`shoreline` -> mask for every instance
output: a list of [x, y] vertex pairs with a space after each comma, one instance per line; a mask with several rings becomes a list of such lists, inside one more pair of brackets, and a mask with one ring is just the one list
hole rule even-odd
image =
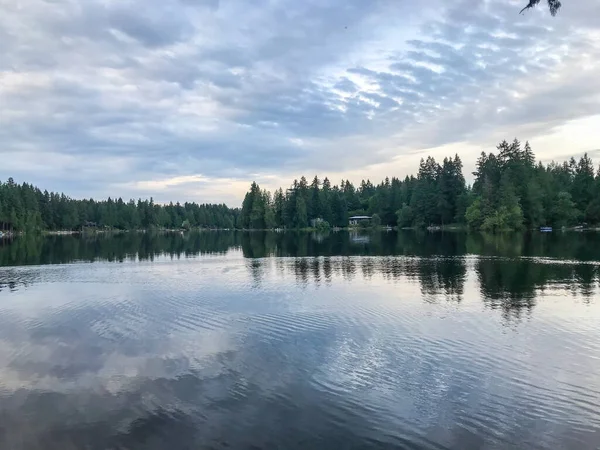
[[[218, 228], [193, 228], [185, 230], [181, 229], [140, 229], [124, 230], [114, 229], [92, 230], [88, 229], [78, 230], [46, 230], [31, 232], [20, 231], [16, 232], [3, 231], [0, 235], [0, 239], [11, 238], [27, 235], [34, 234], [45, 236], [64, 236], [87, 235], [104, 235], [132, 233], [179, 233], [223, 231], [232, 232], [272, 232], [279, 233], [283, 232], [322, 233], [345, 231], [349, 232], [396, 231], [445, 232], [483, 233], [481, 231], [473, 230], [469, 230], [468, 227], [459, 225], [446, 225], [444, 226], [432, 226], [424, 228], [418, 227], [389, 227], [385, 226], [371, 227], [335, 227], [325, 230], [309, 227], [294, 229], [284, 229], [280, 228], [268, 229], [252, 229], [248, 228], [244, 229]], [[551, 233], [564, 232], [600, 232], [600, 227], [589, 227], [584, 229], [576, 227], [555, 228]], [[539, 228], [534, 229], [514, 230], [509, 230], [492, 234], [502, 234], [513, 233], [522, 234], [536, 232], [540, 232]]]

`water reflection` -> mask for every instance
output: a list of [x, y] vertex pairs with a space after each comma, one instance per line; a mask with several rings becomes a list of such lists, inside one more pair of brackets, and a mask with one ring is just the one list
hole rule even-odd
[[40, 265], [45, 264], [63, 264], [77, 261], [88, 262], [101, 261], [120, 262], [128, 260], [153, 260], [161, 255], [173, 258], [188, 257], [209, 254], [221, 254], [241, 246], [241, 233], [212, 233], [133, 233], [76, 236], [78, 235], [48, 236], [32, 235], [0, 240], [0, 266]]
[[427, 257], [434, 256], [464, 256], [469, 255], [515, 257], [539, 257], [578, 261], [600, 261], [600, 233], [575, 233], [494, 235], [454, 233], [432, 233], [401, 231], [363, 234], [340, 232], [324, 234], [289, 232], [284, 233], [264, 232], [137, 233], [91, 236], [45, 236], [34, 235], [0, 240], [0, 266], [10, 266], [67, 263], [75, 261], [103, 261], [152, 260], [160, 255], [177, 258], [211, 254], [222, 254], [241, 248], [245, 258], [327, 256], [383, 256], [398, 255]]
[[[598, 243], [595, 235], [492, 237], [457, 234], [375, 233], [362, 240], [344, 233], [317, 235], [294, 233], [198, 233], [185, 235], [132, 234], [97, 238], [54, 237], [15, 240], [1, 249], [0, 288], [0, 448], [30, 449], [295, 448], [331, 448], [488, 449], [525, 448], [591, 450], [598, 448], [600, 421], [600, 342], [598, 298]], [[75, 261], [106, 261], [93, 264], [49, 264]]]
[[519, 315], [521, 311], [531, 311], [535, 304], [535, 300], [539, 293], [548, 290], [554, 290], [565, 295], [580, 296], [588, 302], [597, 291], [599, 277], [597, 264], [553, 261], [542, 261], [534, 259], [501, 259], [479, 258], [476, 264], [476, 269], [481, 289], [482, 298], [493, 308], [500, 308], [504, 311]]
[[[358, 277], [368, 281], [378, 276], [389, 282], [411, 280], [419, 283], [423, 299], [434, 302], [441, 294], [448, 300], [460, 302], [464, 294], [468, 270], [476, 274], [481, 298], [490, 308], [502, 310], [507, 317], [518, 317], [534, 308], [538, 293], [548, 290], [589, 299], [597, 292], [599, 279], [600, 235], [593, 233], [511, 235], [495, 236], [478, 234], [398, 232], [368, 233], [361, 237], [356, 233], [331, 233], [327, 234], [254, 232], [206, 232], [184, 234], [176, 233], [154, 234], [144, 233], [92, 236], [30, 236], [2, 242], [0, 249], [0, 264], [6, 266], [55, 264], [79, 261], [153, 261], [157, 258], [188, 258], [200, 255], [242, 255], [247, 259], [246, 266], [254, 281], [254, 287], [259, 288], [265, 275], [265, 258], [273, 256], [292, 259], [275, 259], [279, 272], [290, 269], [300, 285], [330, 283], [335, 276], [351, 282]], [[14, 290], [20, 285], [27, 285], [42, 280], [39, 270], [32, 268], [28, 270], [4, 270], [0, 272], [0, 289]]]

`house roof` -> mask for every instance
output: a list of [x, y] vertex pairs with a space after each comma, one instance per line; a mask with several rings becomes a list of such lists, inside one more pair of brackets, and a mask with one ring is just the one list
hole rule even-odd
[[353, 216], [348, 219], [350, 220], [367, 219], [371, 219], [371, 216]]

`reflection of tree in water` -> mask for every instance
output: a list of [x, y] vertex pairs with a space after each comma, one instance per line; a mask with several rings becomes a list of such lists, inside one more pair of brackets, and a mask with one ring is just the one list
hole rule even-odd
[[277, 233], [269, 232], [255, 232], [245, 233], [242, 239], [242, 247], [245, 257], [283, 256], [303, 257], [308, 256], [369, 256], [410, 255], [421, 256], [444, 255], [448, 256], [465, 253], [465, 235], [454, 233], [445, 233], [383, 232], [371, 232], [367, 230], [360, 233], [335, 232], [323, 234], [296, 232]]
[[336, 278], [352, 281], [357, 279], [368, 280], [378, 276], [389, 282], [402, 281], [413, 281], [421, 283], [422, 293], [429, 295], [445, 295], [448, 299], [461, 300], [464, 290], [464, 284], [467, 272], [465, 260], [461, 258], [439, 258], [397, 257], [303, 257], [280, 259], [274, 266], [279, 273], [291, 273], [299, 284], [305, 286], [310, 283], [319, 284], [324, 280], [329, 283]]
[[317, 285], [320, 284], [321, 280], [321, 270], [320, 268], [321, 262], [319, 258], [313, 258], [310, 262], [310, 269], [312, 273], [313, 279], [313, 280]]
[[324, 258], [323, 263], [323, 273], [325, 280], [329, 283], [331, 282], [332, 278], [332, 268], [331, 259], [329, 258]]
[[531, 264], [519, 262], [518, 260], [506, 260], [483, 258], [478, 260], [476, 267], [479, 279], [481, 292], [483, 301], [493, 309], [501, 309], [508, 318], [512, 317], [520, 318], [523, 312], [531, 312], [535, 304], [535, 283], [529, 281], [526, 277], [539, 275], [535, 269], [530, 273]]
[[305, 285], [309, 283], [309, 263], [307, 258], [295, 258], [293, 264], [294, 273], [298, 281]]
[[519, 318], [523, 312], [530, 312], [535, 305], [535, 300], [538, 290], [543, 291], [547, 289], [559, 290], [582, 296], [588, 299], [594, 294], [598, 278], [598, 269], [596, 265], [583, 263], [577, 264], [542, 261], [527, 258], [513, 259], [491, 258], [481, 258], [477, 261], [476, 268], [479, 279], [481, 292], [484, 302], [493, 308], [501, 308], [507, 316]]
[[270, 255], [273, 247], [271, 242], [268, 238], [268, 234], [267, 233], [256, 231], [258, 232], [241, 233], [241, 243], [244, 257], [249, 258], [264, 258]]
[[460, 301], [464, 292], [464, 286], [467, 270], [464, 259], [460, 258], [434, 258], [430, 259], [419, 259], [419, 277], [423, 293], [430, 295], [436, 295], [442, 293], [446, 295], [448, 300], [453, 300]]
[[[276, 261], [275, 266], [282, 274], [287, 267], [301, 283], [331, 282], [337, 276], [349, 281], [359, 276], [366, 280], [379, 276], [389, 281], [409, 280], [420, 283], [423, 294], [430, 297], [440, 294], [459, 301], [462, 297], [467, 270], [464, 256], [470, 254], [481, 256], [476, 265], [483, 298], [490, 306], [517, 312], [534, 307], [536, 291], [544, 289], [560, 289], [590, 298], [597, 289], [600, 233], [543, 233], [496, 235], [400, 231], [396, 232], [373, 232], [366, 229], [367, 238], [356, 244], [347, 232], [333, 232], [320, 235], [298, 232], [222, 232], [214, 231], [182, 233], [130, 233], [83, 236], [47, 236], [31, 235], [0, 241], [0, 265], [7, 266], [52, 264], [76, 261], [97, 261], [152, 260], [158, 256], [177, 258], [208, 254], [221, 254], [241, 248], [243, 256], [251, 260], [273, 256], [294, 257], [292, 265], [284, 259]], [[258, 284], [265, 275], [265, 266], [257, 263], [248, 263], [253, 279]], [[538, 258], [560, 259], [564, 262], [542, 260]]]
[[246, 266], [249, 270], [255, 287], [256, 288], [260, 287], [261, 283], [264, 278], [266, 270], [265, 268], [265, 264], [264, 260], [258, 259], [250, 259], [246, 261]]
[[496, 235], [480, 233], [476, 233], [467, 235], [466, 244], [466, 251], [470, 254], [478, 255], [501, 256], [520, 256], [524, 254], [526, 236], [522, 234], [506, 234]]
[[152, 260], [158, 256], [164, 255], [176, 258], [208, 254], [222, 254], [233, 248], [239, 247], [241, 234], [228, 232], [202, 232], [182, 234], [178, 233], [151, 233], [134, 232], [116, 234], [53, 236], [27, 235], [10, 240], [0, 241], [0, 266], [55, 264], [83, 261], [88, 262], [99, 261]]
[[455, 233], [436, 233], [405, 231], [393, 232], [371, 232], [367, 230], [362, 234], [368, 238], [358, 243], [354, 242], [348, 232], [335, 232], [318, 235], [314, 233], [290, 232], [281, 233], [269, 232], [227, 232], [213, 231], [182, 233], [129, 233], [74, 236], [51, 236], [29, 235], [9, 240], [0, 240], [0, 265], [7, 266], [64, 263], [75, 261], [92, 261], [150, 260], [160, 255], [166, 255], [176, 258], [206, 254], [220, 254], [241, 247], [246, 258], [259, 258], [273, 256], [293, 257], [320, 256], [392, 256], [451, 257], [469, 254], [489, 256], [529, 257], [533, 256], [585, 261], [600, 261], [600, 233], [573, 233], [492, 235]]
[[555, 258], [563, 260], [600, 261], [600, 233], [593, 232], [587, 233], [568, 232], [564, 233], [535, 233], [517, 233], [493, 235], [480, 233], [468, 234], [466, 238], [466, 252], [473, 255], [518, 257], [536, 257]]
[[574, 282], [571, 287], [576, 290], [578, 287], [581, 294], [589, 303], [589, 301], [595, 293], [595, 289], [599, 278], [598, 266], [590, 264], [579, 264], [574, 266]]
[[360, 263], [362, 275], [364, 279], [370, 280], [376, 272], [377, 271], [375, 263], [373, 258], [365, 258], [361, 260], [360, 259]]
[[354, 259], [349, 257], [346, 257], [341, 260], [341, 272], [344, 279], [350, 281], [355, 278], [356, 272], [356, 263]]

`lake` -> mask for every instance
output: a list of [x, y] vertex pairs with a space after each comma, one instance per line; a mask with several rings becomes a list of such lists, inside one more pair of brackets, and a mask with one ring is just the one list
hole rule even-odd
[[441, 233], [392, 232], [352, 234], [204, 232], [181, 235], [133, 233], [99, 237], [35, 236], [0, 241], [0, 448], [5, 449], [351, 449], [388, 448], [411, 449], [599, 449], [600, 441], [600, 233], [569, 233], [493, 236]]

